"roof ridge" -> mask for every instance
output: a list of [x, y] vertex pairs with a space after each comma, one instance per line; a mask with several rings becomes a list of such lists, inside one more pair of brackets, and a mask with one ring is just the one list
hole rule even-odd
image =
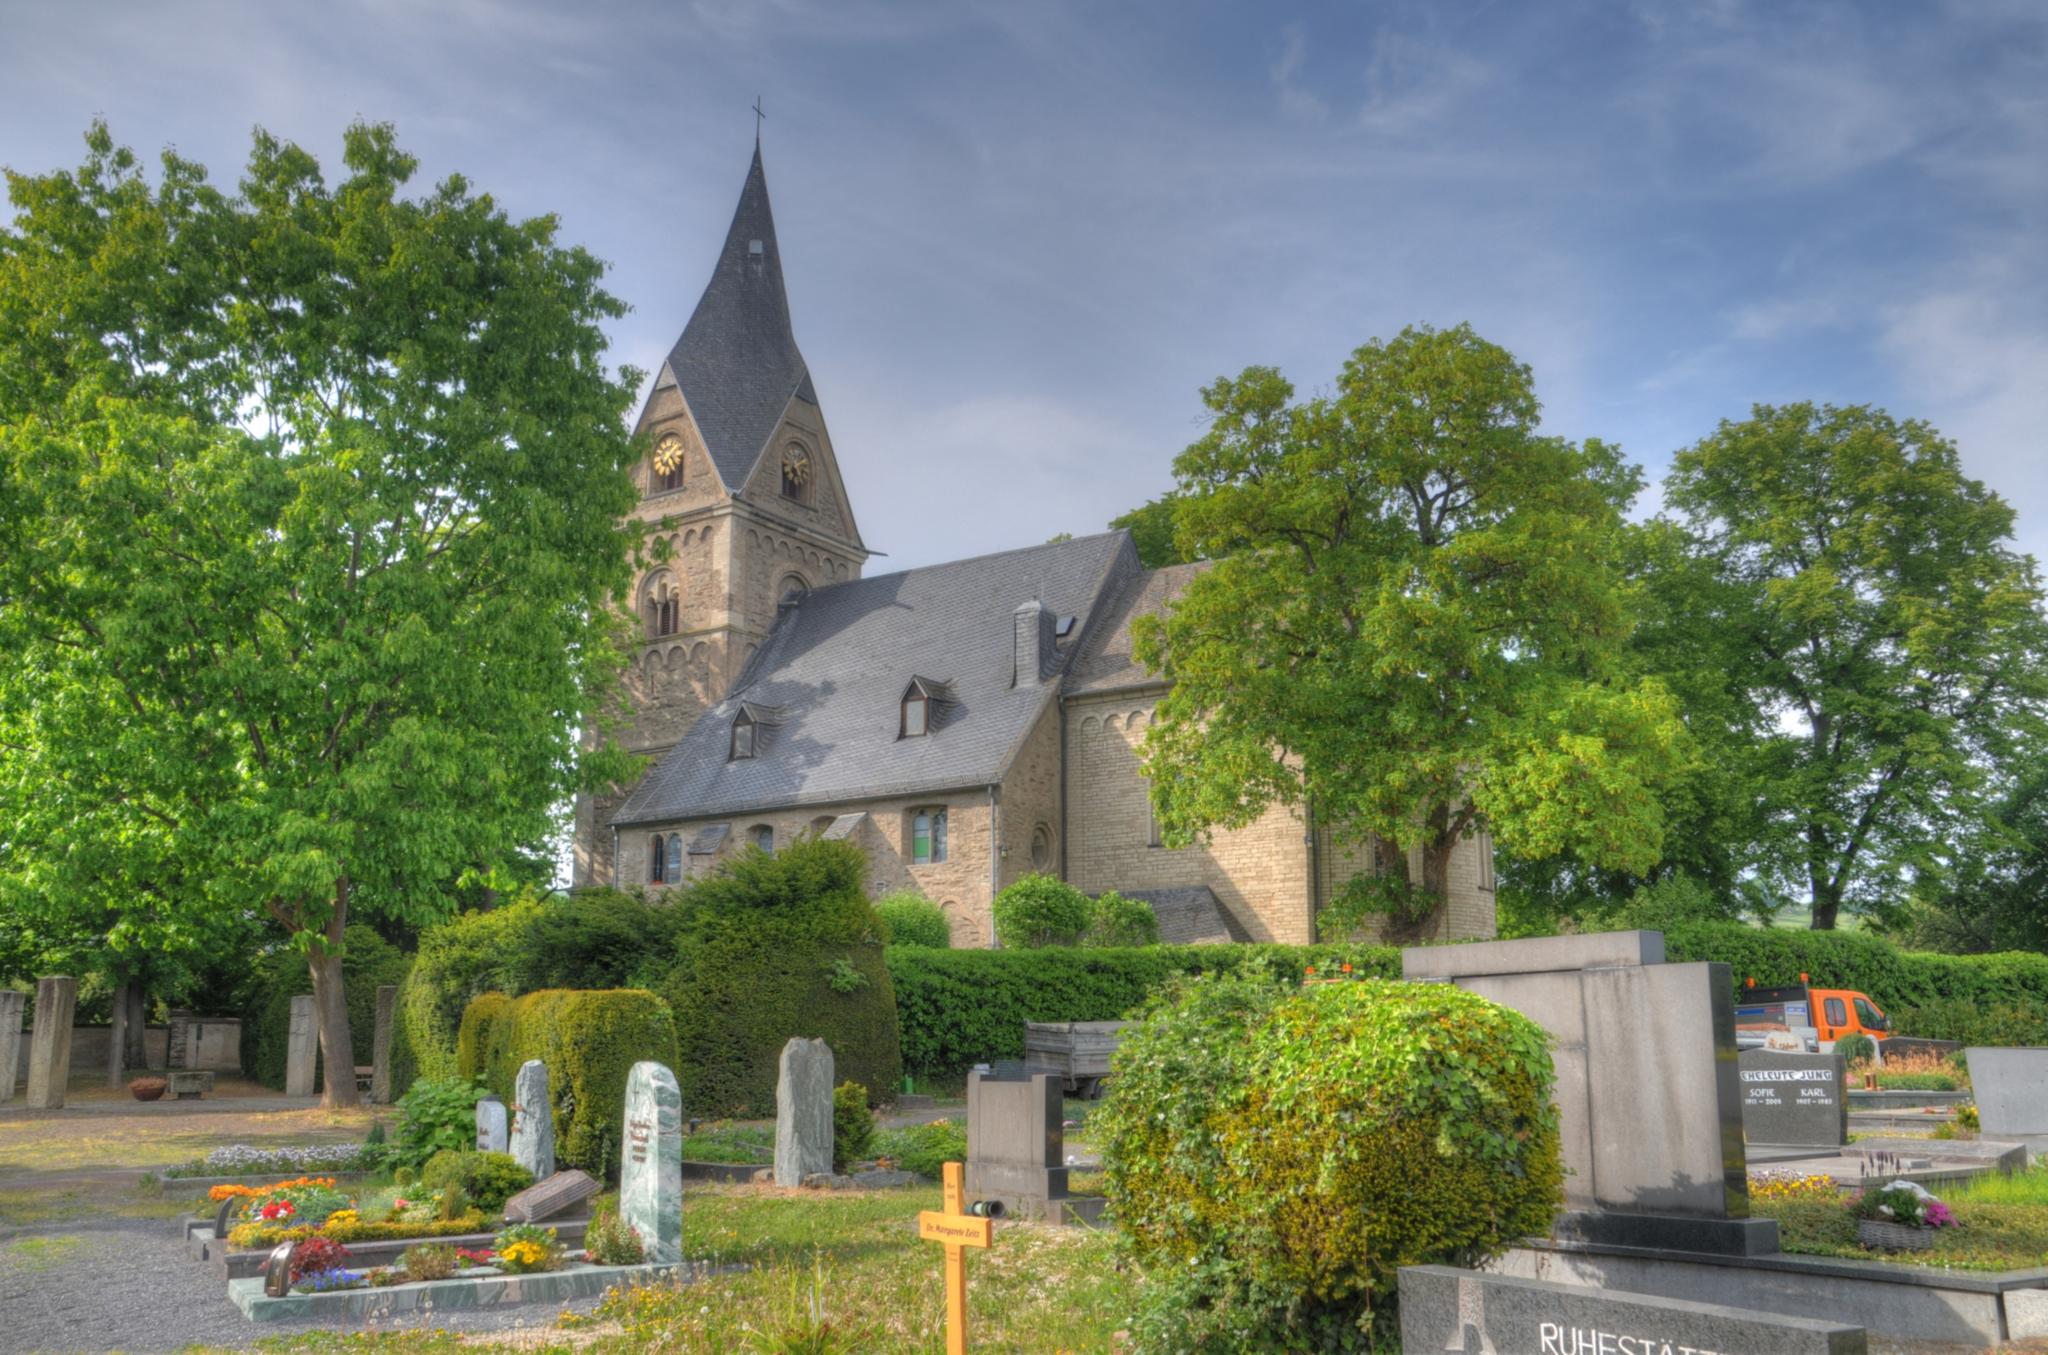
[[1083, 536], [1071, 537], [1064, 541], [1039, 543], [1035, 545], [1016, 547], [875, 574], [865, 574], [861, 577], [823, 586], [827, 588], [840, 588], [883, 579], [991, 560], [1007, 556], [1081, 545], [1120, 535], [1128, 535], [1128, 529], [1115, 528]]

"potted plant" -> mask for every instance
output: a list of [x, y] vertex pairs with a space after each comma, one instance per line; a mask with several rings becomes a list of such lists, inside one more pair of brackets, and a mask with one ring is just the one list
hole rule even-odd
[[1867, 1247], [1891, 1250], [1924, 1250], [1932, 1247], [1937, 1230], [1958, 1225], [1956, 1218], [1944, 1203], [1915, 1183], [1897, 1179], [1886, 1186], [1865, 1188], [1851, 1206], [1856, 1219], [1859, 1244]]
[[165, 1079], [157, 1077], [139, 1077], [128, 1082], [128, 1089], [136, 1100], [144, 1102], [153, 1102], [159, 1100], [165, 1093], [168, 1084]]

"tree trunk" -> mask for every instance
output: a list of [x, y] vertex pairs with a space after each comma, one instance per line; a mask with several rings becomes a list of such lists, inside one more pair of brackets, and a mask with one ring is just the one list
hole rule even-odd
[[322, 1105], [329, 1108], [354, 1107], [361, 1103], [355, 1075], [355, 1065], [345, 995], [340, 951], [346, 920], [348, 885], [345, 879], [337, 886], [335, 907], [322, 942], [310, 948], [308, 956], [321, 1055], [325, 1071], [322, 1093]]
[[1809, 823], [1806, 834], [1807, 840], [1811, 930], [1833, 930], [1836, 926], [1840, 903], [1839, 890], [1828, 871], [1830, 853], [1822, 827], [1816, 823]]
[[129, 1043], [128, 1028], [131, 1012], [129, 995], [133, 986], [125, 981], [117, 987], [113, 995], [108, 1047], [108, 1087], [117, 1088], [123, 1085], [123, 1077]]
[[1448, 878], [1451, 859], [1456, 843], [1456, 835], [1448, 833], [1442, 833], [1422, 848], [1422, 890], [1434, 900], [1431, 914], [1419, 923], [1424, 935], [1437, 939], [1447, 938], [1449, 933], [1448, 906]]
[[1837, 927], [1840, 905], [1839, 893], [1829, 884], [1817, 882], [1813, 891], [1811, 911], [1811, 930], [1832, 930]]

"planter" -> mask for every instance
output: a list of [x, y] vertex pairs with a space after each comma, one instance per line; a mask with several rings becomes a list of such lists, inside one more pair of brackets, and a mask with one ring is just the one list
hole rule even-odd
[[1859, 1243], [1865, 1247], [1889, 1250], [1927, 1250], [1933, 1246], [1935, 1230], [1870, 1219], [1857, 1219], [1857, 1234]]
[[128, 1083], [128, 1089], [136, 1101], [151, 1102], [159, 1100], [165, 1093], [168, 1084], [161, 1078], [137, 1078]]

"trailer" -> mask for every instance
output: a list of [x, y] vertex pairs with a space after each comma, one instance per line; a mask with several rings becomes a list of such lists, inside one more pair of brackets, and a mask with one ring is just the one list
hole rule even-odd
[[1025, 1061], [1027, 1074], [1053, 1074], [1061, 1077], [1066, 1094], [1089, 1099], [1099, 1096], [1102, 1082], [1109, 1075], [1111, 1058], [1129, 1021], [1083, 1021], [1079, 1022], [1025, 1022]]

